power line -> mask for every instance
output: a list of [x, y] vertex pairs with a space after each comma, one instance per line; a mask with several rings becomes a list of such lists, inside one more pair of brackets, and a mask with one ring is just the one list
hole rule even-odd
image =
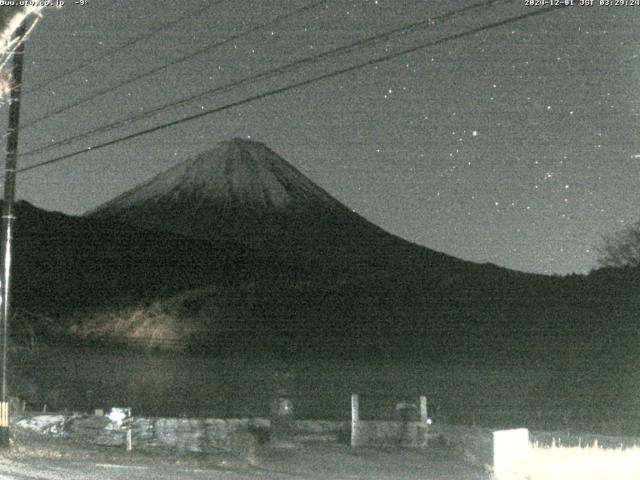
[[279, 16], [269, 21], [253, 27], [243, 32], [231, 36], [225, 39], [206, 46], [184, 56], [165, 64], [134, 76], [118, 84], [101, 89], [70, 104], [58, 108], [34, 120], [23, 125], [20, 129], [26, 129], [52, 117], [102, 96], [113, 91], [142, 79], [156, 74], [173, 66], [183, 63], [196, 57], [225, 45], [242, 37], [262, 29], [270, 25], [286, 19], [324, 4], [330, 0], [321, 0]]
[[204, 8], [200, 8], [193, 12], [184, 15], [175, 20], [169, 21], [151, 29], [145, 33], [139, 36], [134, 38], [122, 45], [115, 47], [99, 56], [94, 57], [86, 62], [65, 70], [56, 76], [40, 83], [23, 93], [28, 94], [42, 89], [54, 82], [77, 72], [91, 65], [99, 62], [111, 57], [115, 54], [128, 48], [136, 44], [147, 40], [158, 33], [169, 29], [187, 19], [202, 13], [228, 0], [217, 0]]
[[21, 155], [29, 156], [56, 148], [82, 138], [113, 129], [150, 117], [174, 107], [185, 105], [201, 98], [226, 92], [240, 86], [253, 83], [263, 79], [272, 78], [276, 76], [308, 64], [312, 64], [332, 56], [338, 55], [362, 46], [392, 37], [398, 34], [405, 34], [423, 27], [433, 25], [437, 22], [448, 20], [457, 16], [479, 8], [486, 7], [495, 3], [510, 2], [514, 0], [487, 0], [422, 21], [410, 23], [394, 29], [359, 40], [343, 46], [334, 48], [252, 76], [220, 86], [208, 89], [198, 94], [163, 104], [145, 112], [110, 123], [53, 143], [47, 144]]
[[39, 163], [19, 169], [18, 172], [26, 171], [73, 157], [91, 151], [106, 147], [183, 123], [226, 110], [257, 100], [265, 98], [313, 83], [357, 70], [364, 67], [384, 62], [419, 50], [451, 41], [486, 30], [499, 27], [517, 21], [547, 12], [557, 7], [547, 7], [501, 21], [496, 22], [463, 32], [445, 37], [441, 39], [405, 49], [401, 51], [375, 59], [364, 62], [332, 72], [328, 73], [253, 96], [225, 105], [211, 109], [180, 119], [163, 124], [92, 146]]
[[423, 44], [405, 49], [398, 52], [374, 59], [298, 82], [218, 107], [204, 111], [176, 120], [143, 130], [66, 154], [29, 166], [21, 168], [16, 172], [24, 172], [62, 161], [85, 153], [97, 150], [184, 123], [217, 113], [258, 100], [263, 99], [324, 80], [355, 71], [363, 68], [381, 63], [427, 48], [445, 43], [478, 33], [549, 12], [564, 6], [552, 6], [533, 10], [524, 14], [485, 25]]

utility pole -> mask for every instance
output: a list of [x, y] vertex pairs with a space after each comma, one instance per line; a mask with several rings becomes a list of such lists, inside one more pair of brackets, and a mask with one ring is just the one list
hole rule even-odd
[[10, 316], [10, 289], [12, 226], [14, 218], [13, 207], [15, 196], [15, 181], [17, 166], [18, 140], [18, 133], [24, 50], [23, 38], [26, 31], [26, 25], [24, 21], [16, 31], [14, 37], [19, 43], [13, 55], [13, 69], [10, 81], [10, 98], [5, 171], [4, 196], [2, 219], [4, 237], [3, 242], [4, 265], [1, 288], [2, 294], [2, 303], [0, 311], [0, 343], [2, 350], [0, 405], [0, 448], [8, 448], [10, 444], [9, 417], [9, 405], [7, 391], [8, 335], [8, 327]]

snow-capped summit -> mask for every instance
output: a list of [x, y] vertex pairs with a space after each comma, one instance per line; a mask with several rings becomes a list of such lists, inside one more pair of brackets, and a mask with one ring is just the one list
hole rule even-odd
[[181, 163], [141, 185], [123, 194], [97, 209], [93, 214], [106, 215], [148, 202], [180, 202], [196, 200], [197, 205], [189, 205], [201, 210], [205, 206], [204, 201], [215, 202], [222, 202], [228, 207], [237, 203], [247, 207], [266, 210], [293, 207], [301, 202], [317, 201], [321, 200], [330, 204], [337, 202], [288, 163], [261, 143], [236, 138], [232, 141], [222, 142], [213, 149]]
[[119, 220], [148, 229], [163, 230], [199, 239], [211, 240], [225, 237], [252, 244], [281, 243], [291, 240], [304, 243], [332, 237], [335, 229], [362, 230], [378, 229], [352, 212], [262, 143], [237, 138], [232, 141], [221, 142], [214, 148], [179, 164], [86, 214], [95, 218]]

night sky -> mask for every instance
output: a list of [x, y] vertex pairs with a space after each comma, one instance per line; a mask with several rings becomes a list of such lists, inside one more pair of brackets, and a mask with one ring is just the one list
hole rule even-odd
[[[640, 201], [640, 138], [637, 131], [640, 108], [640, 6], [602, 6], [562, 8], [437, 44], [358, 69], [20, 174], [17, 186], [18, 196], [46, 209], [80, 214], [183, 160], [235, 136], [262, 141], [338, 199], [374, 223], [403, 238], [461, 258], [525, 271], [560, 274], [593, 270], [602, 236], [637, 221]], [[525, 0], [497, 2], [456, 16], [437, 17], [481, 2], [466, 1], [384, 0], [330, 1], [257, 30], [256, 26], [315, 2], [311, 0], [156, 0], [150, 1], [88, 0], [83, 7], [69, 0], [63, 8], [48, 8], [26, 45], [22, 118], [24, 126], [50, 115], [20, 132], [20, 149], [23, 153], [209, 90], [381, 33], [432, 18], [430, 24], [255, 82], [169, 109], [151, 117], [19, 159], [21, 168], [145, 129], [387, 55], [541, 9], [525, 5]], [[170, 62], [171, 66], [55, 115], [50, 113]], [[178, 60], [215, 43], [221, 44], [183, 62]]]

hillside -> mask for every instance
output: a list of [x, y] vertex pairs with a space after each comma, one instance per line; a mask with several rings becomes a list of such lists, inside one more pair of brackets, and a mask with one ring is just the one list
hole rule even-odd
[[[243, 245], [261, 259], [246, 284], [238, 285], [231, 297], [247, 299], [240, 306], [246, 329], [256, 333], [267, 343], [292, 342], [292, 337], [299, 338], [306, 349], [319, 338], [352, 336], [357, 348], [384, 348], [390, 344], [433, 344], [444, 336], [448, 343], [458, 343], [471, 324], [486, 332], [491, 324], [505, 322], [502, 318], [487, 318], [481, 312], [489, 308], [499, 311], [522, 291], [542, 281], [542, 277], [513, 272], [490, 265], [473, 264], [410, 243], [384, 231], [345, 207], [263, 144], [237, 139], [219, 144], [213, 149], [178, 165], [88, 213], [84, 218], [106, 222], [122, 222], [145, 231], [161, 231], [209, 242], [225, 241]], [[240, 345], [247, 337], [243, 333], [231, 343]]]
[[[100, 331], [119, 336], [139, 331], [131, 326], [124, 328], [117, 318], [164, 318], [168, 324], [188, 324], [192, 335], [179, 341], [209, 350], [254, 348], [323, 353], [383, 351], [427, 354], [437, 356], [507, 357], [546, 354], [565, 355], [567, 339], [577, 339], [584, 347], [604, 349], [603, 325], [623, 324], [627, 316], [623, 311], [611, 322], [611, 309], [581, 276], [571, 280], [515, 272], [488, 264], [484, 265], [463, 261], [406, 241], [388, 233], [348, 209], [263, 144], [236, 139], [179, 164], [79, 218], [69, 219], [75, 226], [101, 224], [103, 241], [115, 234], [122, 238], [117, 245], [94, 245], [92, 252], [111, 251], [113, 263], [128, 258], [119, 249], [138, 252], [145, 258], [126, 261], [128, 275], [135, 277], [133, 264], [155, 265], [158, 284], [149, 289], [143, 281], [132, 294], [117, 277], [111, 280], [113, 300], [101, 302], [99, 309], [75, 308], [65, 317], [77, 332]], [[181, 246], [171, 250], [173, 255], [186, 251], [195, 268], [183, 259], [168, 260], [164, 239], [166, 235]], [[83, 288], [93, 285], [86, 272], [97, 267], [83, 268]], [[191, 279], [188, 286], [175, 285], [170, 278]], [[113, 276], [122, 267], [105, 267]], [[100, 231], [91, 226], [79, 231]], [[186, 297], [188, 306], [178, 308]]]
[[80, 218], [43, 211], [22, 202], [17, 210], [14, 296], [17, 309], [53, 319], [46, 322], [32, 319], [43, 332], [51, 328], [77, 339], [147, 347], [163, 347], [219, 353], [236, 350], [261, 350], [320, 355], [367, 355], [373, 352], [443, 358], [510, 359], [581, 357], [584, 351], [606, 356], [614, 343], [618, 353], [632, 349], [637, 335], [629, 323], [638, 300], [628, 295], [623, 304], [606, 289], [614, 284], [624, 291], [625, 279], [613, 283], [599, 275], [562, 278], [520, 273], [490, 265], [467, 262], [410, 243], [388, 233], [349, 210], [262, 144], [234, 139], [181, 164]]

